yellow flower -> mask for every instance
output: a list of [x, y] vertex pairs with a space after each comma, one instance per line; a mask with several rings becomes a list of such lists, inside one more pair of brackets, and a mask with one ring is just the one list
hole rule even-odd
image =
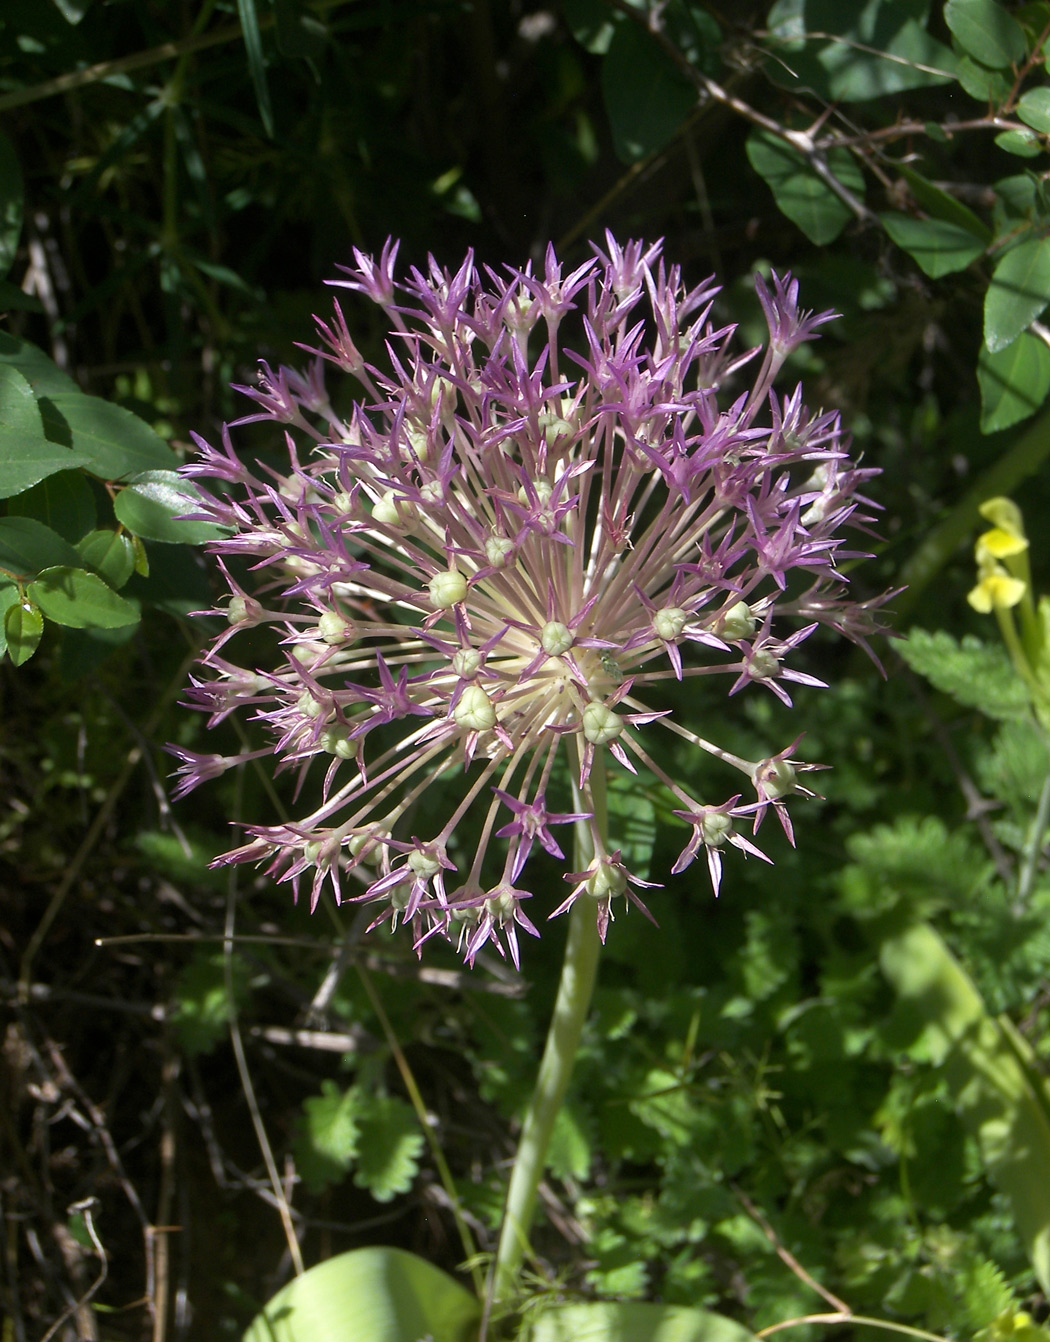
[[982, 575], [976, 587], [969, 592], [967, 599], [972, 608], [979, 613], [987, 614], [997, 609], [1006, 609], [1016, 605], [1021, 601], [1026, 589], [1026, 584], [1019, 579], [1012, 577], [999, 563], [989, 566], [982, 566]]

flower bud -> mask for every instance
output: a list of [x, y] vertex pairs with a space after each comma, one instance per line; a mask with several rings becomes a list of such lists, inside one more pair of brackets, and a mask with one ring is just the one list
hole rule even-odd
[[582, 715], [582, 724], [583, 734], [590, 743], [597, 745], [604, 745], [616, 739], [623, 732], [623, 722], [617, 714], [603, 703], [593, 702], [586, 706]]
[[730, 608], [721, 618], [719, 622], [719, 631], [722, 637], [731, 642], [739, 641], [750, 638], [754, 635], [758, 623], [750, 607], [746, 602], [740, 601]]
[[323, 751], [344, 760], [349, 760], [355, 758], [359, 749], [358, 740], [350, 738], [350, 728], [340, 723], [327, 727], [320, 737], [320, 744]]
[[460, 648], [453, 656], [451, 664], [453, 672], [461, 679], [470, 680], [476, 675], [481, 665], [481, 655], [474, 648]]
[[666, 642], [672, 642], [680, 636], [689, 618], [688, 612], [681, 608], [673, 607], [666, 607], [657, 611], [653, 618], [653, 629], [657, 636]]
[[485, 550], [487, 561], [493, 568], [501, 568], [506, 566], [512, 555], [514, 548], [513, 542], [509, 538], [493, 535], [486, 540]]
[[464, 599], [467, 591], [467, 579], [454, 568], [439, 573], [432, 578], [429, 584], [429, 592], [432, 605], [438, 609], [449, 609]]
[[544, 651], [552, 657], [561, 657], [572, 647], [574, 640], [572, 633], [565, 624], [557, 621], [549, 621], [543, 627], [540, 640]]
[[344, 643], [352, 643], [356, 636], [356, 627], [353, 621], [338, 611], [333, 610], [324, 612], [318, 620], [318, 634], [325, 643], [333, 646]]
[[392, 527], [409, 528], [417, 521], [418, 514], [413, 504], [407, 500], [397, 498], [393, 491], [387, 491], [375, 503], [372, 510], [372, 517], [376, 522]]
[[497, 719], [495, 710], [489, 696], [481, 686], [474, 684], [466, 687], [459, 699], [453, 712], [453, 718], [457, 725], [471, 731], [481, 732], [489, 730], [494, 727]]

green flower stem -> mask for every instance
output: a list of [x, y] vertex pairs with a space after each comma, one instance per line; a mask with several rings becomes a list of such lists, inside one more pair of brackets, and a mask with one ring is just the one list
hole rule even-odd
[[[512, 1299], [525, 1255], [552, 1132], [569, 1084], [595, 984], [601, 943], [597, 931], [595, 907], [585, 894], [573, 904], [569, 918], [569, 930], [559, 986], [544, 1051], [513, 1166], [493, 1275], [494, 1300], [501, 1303]], [[604, 763], [597, 751], [591, 778], [596, 823], [602, 844], [606, 841], [607, 823], [604, 789]], [[588, 823], [576, 823], [575, 850], [576, 871], [585, 871], [596, 855], [593, 836]], [[574, 787], [574, 808], [582, 810]]]

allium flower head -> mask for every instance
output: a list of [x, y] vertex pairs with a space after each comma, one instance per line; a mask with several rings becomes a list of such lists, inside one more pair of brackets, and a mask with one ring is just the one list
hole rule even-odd
[[[837, 413], [810, 413], [797, 390], [781, 397], [772, 387], [786, 356], [832, 315], [803, 312], [793, 280], [756, 281], [771, 337], [767, 349], [731, 353], [732, 328], [712, 325], [713, 282], [689, 290], [655, 247], [606, 239], [606, 249], [568, 275], [550, 248], [542, 271], [479, 272], [470, 256], [454, 275], [437, 265], [395, 278], [396, 245], [376, 259], [360, 254], [339, 284], [380, 306], [391, 331], [381, 367], [363, 359], [337, 302], [307, 374], [264, 366], [248, 420], [283, 425], [284, 465], [247, 465], [225, 429], [220, 449], [203, 442], [189, 474], [220, 482], [203, 515], [230, 530], [212, 549], [228, 556], [252, 594], [229, 575], [228, 627], [203, 659], [192, 697], [216, 722], [244, 707], [269, 731], [281, 767], [324, 767], [323, 803], [293, 824], [249, 828], [250, 841], [222, 861], [265, 861], [280, 880], [309, 881], [313, 905], [328, 880], [337, 896], [375, 905], [375, 922], [408, 923], [418, 945], [436, 935], [458, 944], [470, 963], [487, 942], [518, 961], [518, 928], [536, 936], [529, 870], [537, 849], [564, 863], [559, 826], [588, 825], [596, 854], [588, 870], [565, 873], [571, 890], [553, 912], [590, 899], [603, 937], [620, 899], [641, 905], [638, 880], [599, 822], [603, 770], [647, 770], [664, 786], [687, 835], [675, 872], [704, 852], [716, 894], [727, 849], [764, 857], [735, 827], [774, 810], [791, 838], [787, 807], [809, 765], [789, 757], [799, 743], [759, 761], [742, 759], [692, 730], [689, 682], [722, 675], [729, 695], [766, 689], [791, 706], [791, 686], [823, 684], [791, 663], [798, 646], [822, 623], [862, 642], [876, 627], [873, 608], [849, 601], [840, 571], [845, 523], [866, 523], [858, 490], [873, 472], [851, 464]], [[662, 768], [651, 738], [665, 731], [712, 758], [711, 783], [729, 800], [700, 799]], [[239, 633], [263, 623], [278, 630], [285, 656], [275, 671], [232, 662]], [[183, 753], [184, 789], [221, 771], [215, 757]], [[337, 411], [325, 384], [332, 372], [352, 379], [354, 404]], [[445, 808], [440, 826], [420, 832], [419, 800]]]

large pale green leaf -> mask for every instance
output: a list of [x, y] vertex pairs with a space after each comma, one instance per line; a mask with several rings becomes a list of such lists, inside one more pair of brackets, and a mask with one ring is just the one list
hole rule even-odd
[[116, 518], [135, 535], [157, 542], [195, 544], [213, 540], [229, 533], [223, 528], [212, 523], [183, 520], [185, 515], [199, 511], [201, 495], [195, 485], [171, 470], [151, 470], [135, 475], [113, 500]]
[[596, 1303], [557, 1305], [540, 1313], [524, 1336], [523, 1342], [754, 1342], [754, 1335], [740, 1324], [722, 1315], [695, 1308], [630, 1302], [626, 1303], [600, 1302]]
[[[778, 207], [814, 244], [823, 245], [834, 240], [852, 216], [850, 208], [798, 150], [770, 132], [757, 129], [747, 138], [746, 151], [752, 166], [767, 183], [772, 191]], [[848, 151], [834, 151], [828, 155], [827, 166], [838, 181], [857, 197], [862, 197], [864, 190], [863, 174]]]
[[178, 463], [177, 457], [147, 423], [125, 408], [101, 398], [74, 391], [73, 393], [47, 394], [41, 398], [40, 404], [48, 436], [59, 442], [64, 442], [89, 458], [91, 473], [107, 480], [119, 481], [148, 470], [172, 470]]
[[12, 143], [6, 135], [0, 134], [0, 277], [6, 276], [15, 258], [22, 227], [24, 207], [24, 187], [20, 165]]
[[77, 551], [52, 529], [35, 519], [17, 516], [0, 518], [0, 567], [18, 576], [30, 576], [50, 566], [79, 563]]
[[89, 461], [85, 456], [48, 440], [45, 435], [39, 405], [28, 380], [13, 366], [0, 364], [0, 498], [6, 498], [20, 493], [55, 473], [84, 465]]
[[636, 23], [622, 21], [616, 25], [602, 68], [602, 89], [617, 154], [626, 163], [637, 162], [664, 147], [673, 139], [697, 103], [697, 90], [650, 35]]
[[58, 566], [44, 570], [28, 587], [28, 594], [46, 616], [59, 624], [75, 628], [118, 628], [137, 622], [140, 617], [138, 608], [110, 588], [100, 577], [81, 568], [68, 566]]
[[944, 9], [944, 19], [957, 43], [970, 56], [983, 65], [995, 69], [1003, 68], [1021, 62], [1026, 54], [1026, 42], [1023, 28], [997, 0], [949, 0]]
[[766, 67], [771, 77], [791, 88], [804, 88], [834, 102], [854, 102], [895, 95], [910, 89], [946, 83], [953, 79], [957, 61], [953, 53], [926, 32], [924, 0], [865, 0], [847, 4], [839, 0], [779, 0], [770, 11], [766, 25], [774, 39], [768, 44], [775, 57]]
[[323, 1263], [292, 1281], [269, 1302], [245, 1335], [244, 1342], [414, 1342], [429, 1337], [434, 1342], [467, 1342], [476, 1335], [481, 1311], [477, 1299], [452, 1278], [425, 1260], [397, 1248], [366, 1248], [345, 1253]]
[[54, 362], [39, 347], [0, 331], [0, 365], [14, 366], [27, 379], [37, 397], [79, 393], [79, 389], [74, 381], [61, 371]]
[[977, 374], [981, 395], [981, 428], [984, 433], [991, 433], [1008, 427], [1034, 413], [1044, 402], [1050, 389], [1050, 349], [1040, 338], [1026, 331], [1013, 344], [994, 354], [982, 345], [978, 358]]
[[920, 1046], [936, 1065], [943, 1066], [959, 1116], [977, 1139], [990, 1178], [1007, 1198], [1042, 1290], [1050, 1290], [1050, 1096], [1027, 1044], [1007, 1020], [990, 1017], [974, 985], [931, 926], [921, 923], [884, 943], [879, 957], [883, 969], [920, 1034]]
[[1002, 351], [1016, 340], [1042, 312], [1050, 300], [1050, 237], [1028, 239], [1012, 248], [1003, 256], [994, 269], [984, 307], [984, 340], [986, 348], [993, 353]]
[[970, 231], [943, 220], [931, 219], [918, 219], [900, 213], [886, 212], [880, 218], [889, 235], [896, 244], [911, 255], [925, 273], [935, 279], [963, 269], [985, 252], [984, 244], [978, 241]]

